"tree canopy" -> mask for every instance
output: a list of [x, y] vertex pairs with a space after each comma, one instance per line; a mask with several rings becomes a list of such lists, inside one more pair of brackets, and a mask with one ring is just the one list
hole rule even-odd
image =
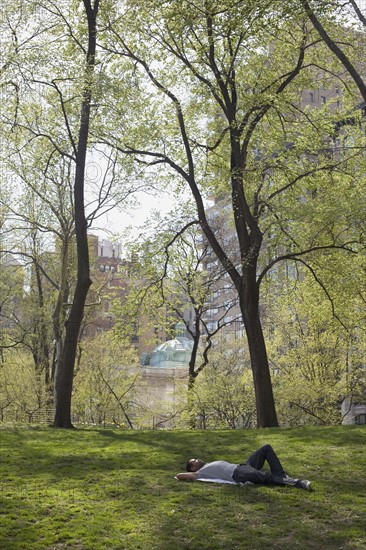
[[[363, 57], [365, 15], [357, 3], [299, 1], [286, 5], [279, 1], [188, 0], [163, 3], [158, 0], [124, 2], [116, 5], [106, 0], [76, 2], [72, 0], [32, 2], [26, 4], [5, 2], [2, 26], [5, 48], [0, 82], [6, 107], [1, 113], [2, 153], [6, 176], [13, 185], [6, 185], [1, 197], [7, 225], [14, 218], [26, 224], [26, 231], [55, 236], [64, 244], [70, 236], [76, 240], [76, 275], [68, 311], [58, 318], [65, 323], [65, 342], [56, 371], [56, 404], [61, 403], [55, 423], [70, 427], [70, 405], [76, 349], [90, 283], [87, 228], [103, 211], [130, 195], [136, 188], [168, 190], [173, 194], [186, 187], [192, 195], [196, 211], [194, 217], [237, 294], [253, 372], [258, 426], [274, 426], [278, 424], [262, 317], [263, 285], [281, 275], [281, 264], [291, 265], [301, 279], [310, 275], [332, 305], [332, 316], [338, 317], [332, 277], [327, 277], [325, 266], [336, 273], [338, 261], [347, 265], [364, 252], [364, 202], [358, 198], [365, 195], [364, 167], [365, 161], [364, 102], [366, 98]], [[217, 216], [213, 217], [209, 199], [215, 198]], [[98, 173], [88, 178], [88, 165]], [[60, 280], [55, 286], [64, 297]], [[285, 285], [276, 290], [286, 293]]]

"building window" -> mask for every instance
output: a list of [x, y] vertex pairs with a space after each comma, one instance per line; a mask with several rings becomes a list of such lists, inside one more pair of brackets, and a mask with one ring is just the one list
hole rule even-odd
[[314, 100], [314, 94], [315, 93], [311, 92], [309, 94], [310, 103], [311, 101], [313, 104]]
[[360, 425], [365, 425], [366, 423], [366, 414], [359, 414], [355, 416], [355, 424]]
[[105, 266], [106, 265], [103, 264], [99, 265], [99, 270], [102, 272], [106, 271], [105, 270]]
[[207, 323], [207, 330], [208, 332], [212, 332], [216, 330], [218, 327], [218, 321], [211, 321]]
[[207, 310], [207, 317], [211, 318], [218, 314], [218, 308], [212, 308]]
[[326, 96], [322, 95], [321, 98], [321, 103], [324, 104], [326, 103]]

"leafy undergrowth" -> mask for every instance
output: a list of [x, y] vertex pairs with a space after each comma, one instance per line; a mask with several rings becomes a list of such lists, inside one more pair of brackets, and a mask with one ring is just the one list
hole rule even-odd
[[[151, 550], [282, 549], [302, 549], [311, 550], [334, 549], [353, 550], [366, 548], [365, 520], [366, 469], [365, 428], [360, 426], [315, 427], [234, 431], [125, 431], [102, 429], [57, 430], [43, 427], [1, 426], [0, 431], [1, 444], [0, 545], [1, 550]], [[315, 489], [312, 493], [288, 487], [260, 486], [241, 487], [206, 483], [188, 483], [175, 481], [174, 474], [184, 470], [185, 461], [191, 457], [200, 457], [207, 461], [221, 458], [233, 462], [243, 462], [251, 452], [264, 443], [271, 443], [289, 474], [312, 480]]]

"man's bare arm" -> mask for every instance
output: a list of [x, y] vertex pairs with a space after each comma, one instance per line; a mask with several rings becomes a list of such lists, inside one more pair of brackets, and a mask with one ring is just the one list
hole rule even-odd
[[194, 472], [189, 472], [187, 473], [180, 473], [176, 475], [176, 478], [181, 481], [195, 481], [197, 478], [197, 474]]

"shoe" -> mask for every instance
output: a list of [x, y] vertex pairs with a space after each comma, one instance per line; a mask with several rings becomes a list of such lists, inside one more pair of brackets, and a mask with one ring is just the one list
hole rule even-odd
[[275, 475], [271, 474], [271, 482], [275, 484], [281, 485], [292, 486], [296, 486], [298, 479], [291, 478], [291, 477], [286, 474], [280, 475]]
[[298, 480], [296, 484], [297, 489], [298, 488], [301, 488], [306, 490], [310, 492], [312, 491], [312, 489], [311, 482], [307, 480]]

